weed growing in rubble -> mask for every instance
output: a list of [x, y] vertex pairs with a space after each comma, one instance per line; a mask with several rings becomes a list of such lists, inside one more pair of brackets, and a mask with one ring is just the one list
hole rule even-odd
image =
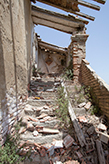
[[20, 134], [18, 133], [20, 128], [20, 124], [18, 123], [15, 127], [15, 133], [14, 135], [8, 134], [4, 145], [2, 146], [0, 146], [0, 164], [18, 164], [26, 158], [26, 156], [24, 157], [20, 157], [19, 153], [21, 149], [20, 147], [19, 149], [20, 138]]
[[73, 71], [72, 58], [71, 59], [69, 65], [69, 66], [64, 69], [62, 77], [66, 80], [72, 80], [73, 78]]
[[59, 107], [56, 111], [58, 117], [61, 121], [61, 123], [65, 123], [63, 124], [67, 126], [70, 120], [68, 114], [68, 100], [69, 99], [65, 98], [64, 87], [59, 87], [58, 90], [58, 94], [57, 103]]

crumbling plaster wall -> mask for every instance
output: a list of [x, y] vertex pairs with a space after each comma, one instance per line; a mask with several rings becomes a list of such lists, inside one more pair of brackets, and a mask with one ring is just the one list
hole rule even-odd
[[[63, 69], [63, 67], [67, 66], [66, 65], [66, 61], [65, 63], [66, 59], [66, 56], [65, 56], [62, 54], [54, 52], [54, 53], [47, 52], [44, 50], [39, 49], [38, 60], [38, 67], [41, 71], [43, 73], [62, 73]], [[64, 61], [64, 65], [61, 64], [62, 62], [61, 63], [62, 59]]]
[[0, 143], [3, 144], [5, 139], [5, 135], [9, 130], [10, 129], [11, 130], [12, 125], [16, 122], [21, 111], [21, 102], [23, 98], [24, 100], [26, 95], [27, 97], [27, 86], [29, 78], [28, 78], [30, 67], [30, 56], [32, 52], [31, 47], [31, 34], [32, 28], [31, 11], [30, 0], [16, 0], [18, 1], [12, 0], [6, 0], [8, 1], [3, 0], [0, 5], [0, 72], [1, 70], [0, 77]]

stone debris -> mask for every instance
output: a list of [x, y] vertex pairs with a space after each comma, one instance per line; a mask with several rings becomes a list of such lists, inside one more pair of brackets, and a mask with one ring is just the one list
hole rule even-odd
[[40, 129], [39, 132], [42, 133], [51, 134], [55, 134], [59, 133], [59, 130], [55, 129], [43, 128], [44, 129]]
[[87, 123], [87, 120], [85, 116], [79, 116], [78, 118], [79, 122], [82, 122]]
[[86, 104], [86, 102], [82, 102], [84, 103], [81, 103], [77, 106], [80, 108], [84, 107]]
[[84, 107], [86, 107], [84, 108], [88, 110], [89, 108], [90, 110], [91, 104], [92, 106], [91, 102], [88, 102]]
[[32, 123], [28, 122], [27, 126], [27, 130], [31, 131], [32, 133], [34, 131], [34, 127]]
[[106, 131], [107, 129], [107, 128], [104, 124], [100, 123], [97, 127], [99, 130]]
[[[29, 100], [32, 100], [30, 104], [27, 104], [24, 110], [25, 115], [23, 115], [22, 120], [22, 126], [19, 132], [23, 137], [19, 146], [22, 148], [19, 155], [25, 155], [31, 148], [32, 152], [31, 156], [34, 162], [40, 164], [40, 163], [49, 164], [97, 164], [98, 162], [97, 154], [101, 154], [96, 147], [95, 144], [101, 147], [102, 151], [106, 155], [102, 158], [108, 163], [109, 159], [108, 145], [109, 141], [108, 129], [104, 124], [100, 123], [99, 119], [97, 116], [89, 114], [88, 111], [92, 105], [91, 102], [85, 103], [88, 102], [84, 99], [81, 104], [80, 102], [75, 106], [73, 106], [74, 110], [77, 119], [76, 120], [81, 128], [85, 138], [86, 144], [82, 147], [75, 132], [75, 129], [72, 125], [72, 129], [69, 130], [70, 124], [68, 128], [60, 127], [60, 121], [55, 117], [55, 111], [59, 106], [54, 106], [53, 102], [56, 97], [56, 88], [60, 85], [60, 81], [54, 83], [50, 81], [48, 83], [45, 78], [44, 81], [40, 81], [40, 79], [35, 79], [30, 86], [30, 95]], [[39, 97], [36, 101], [35, 97]], [[72, 83], [69, 85], [74, 85]], [[41, 97], [44, 98], [45, 99], [41, 99]], [[29, 136], [26, 138], [24, 137]], [[99, 142], [97, 142], [100, 141], [100, 145]]]
[[33, 136], [38, 136], [39, 135], [38, 131], [34, 131], [33, 134]]
[[60, 141], [56, 140], [51, 143], [53, 144], [55, 149], [58, 149], [63, 148], [63, 140], [58, 140]]
[[101, 141], [106, 144], [108, 144], [109, 140], [109, 135], [105, 134], [106, 133], [99, 132], [100, 138], [99, 136], [100, 140]]
[[93, 134], [95, 130], [94, 126], [91, 126], [87, 131], [88, 134], [91, 135]]

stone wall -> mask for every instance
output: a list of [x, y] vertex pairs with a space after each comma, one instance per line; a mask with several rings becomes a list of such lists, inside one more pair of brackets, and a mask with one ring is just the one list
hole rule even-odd
[[33, 26], [31, 18], [31, 11], [30, 0], [16, 0], [18, 1], [12, 0], [6, 0], [8, 1], [3, 0], [0, 5], [0, 72], [0, 125], [0, 143], [3, 144], [5, 139], [5, 134], [10, 130], [11, 130], [12, 125], [18, 120], [18, 116], [21, 111], [22, 107], [22, 101], [24, 101], [27, 95], [27, 86], [30, 76], [28, 72], [30, 72], [31, 68], [31, 64], [30, 56], [32, 52], [31, 51], [31, 33]]
[[97, 98], [99, 106], [101, 110], [108, 118], [109, 120], [109, 85], [106, 84], [104, 80], [101, 79], [89, 65], [89, 63], [84, 59], [82, 60], [81, 71], [81, 83], [82, 83], [87, 86], [90, 86], [93, 90], [94, 93]]
[[38, 62], [38, 69], [41, 69], [41, 72], [46, 73], [62, 73], [63, 69], [64, 66], [65, 68], [66, 64], [66, 56], [60, 53], [53, 52], [49, 53], [51, 52], [47, 52], [44, 50], [39, 49]]

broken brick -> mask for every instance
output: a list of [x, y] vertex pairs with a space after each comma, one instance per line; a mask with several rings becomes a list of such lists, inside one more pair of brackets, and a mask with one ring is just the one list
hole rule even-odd
[[27, 130], [34, 132], [32, 131], [34, 131], [34, 127], [32, 123], [29, 122], [27, 125]]
[[80, 116], [78, 117], [79, 121], [79, 122], [83, 122], [86, 123], [87, 122], [87, 118], [86, 120], [85, 116]]
[[74, 139], [69, 135], [68, 135], [64, 138], [63, 142], [66, 148], [69, 148], [71, 145], [72, 147], [72, 145], [74, 141]]
[[90, 110], [91, 104], [92, 106], [91, 102], [88, 102], [84, 107], [86, 107], [84, 108], [88, 110], [89, 108]]

